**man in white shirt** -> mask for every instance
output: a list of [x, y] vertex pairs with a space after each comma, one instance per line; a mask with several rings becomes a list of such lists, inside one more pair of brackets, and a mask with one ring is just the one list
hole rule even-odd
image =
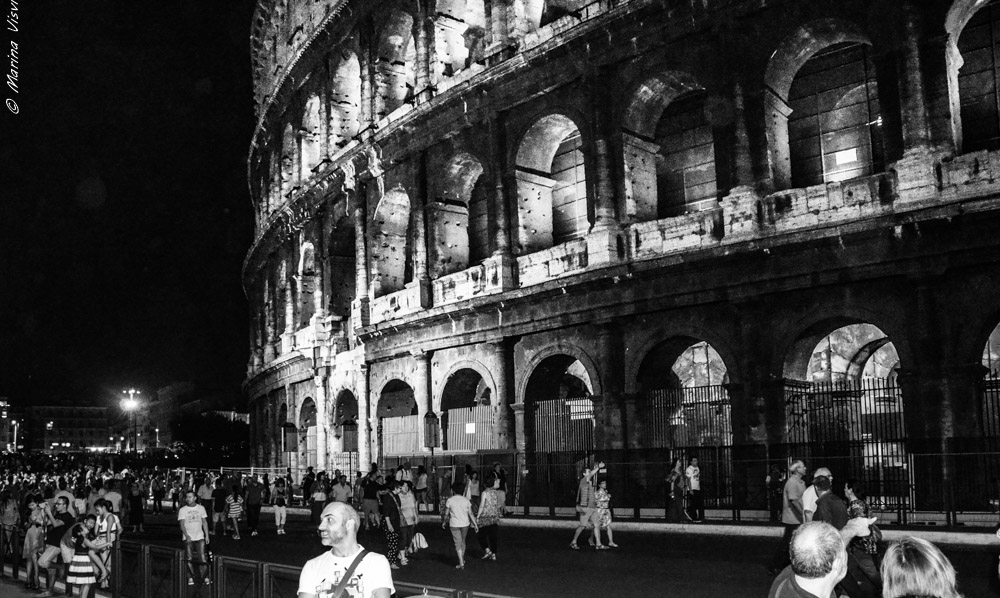
[[194, 585], [195, 573], [195, 562], [199, 563], [199, 576], [207, 586], [211, 581], [207, 574], [207, 562], [205, 556], [206, 548], [209, 543], [207, 513], [202, 505], [198, 504], [195, 493], [188, 489], [184, 494], [185, 505], [179, 510], [177, 515], [184, 542], [189, 573], [188, 585]]
[[[360, 518], [355, 510], [347, 504], [334, 502], [326, 506], [321, 514], [319, 528], [322, 544], [332, 549], [306, 563], [300, 575], [298, 598], [330, 598], [341, 583], [347, 571], [364, 549], [357, 541], [357, 532], [360, 525]], [[388, 561], [382, 554], [366, 553], [343, 586], [342, 598], [389, 598], [395, 590]]]
[[[803, 520], [807, 523], [812, 521], [815, 513], [818, 499], [818, 494], [814, 484], [811, 484], [805, 491], [802, 496]], [[833, 476], [829, 469], [824, 467], [819, 467], [814, 473], [813, 480], [821, 476], [826, 476], [832, 484]]]
[[700, 469], [698, 465], [698, 459], [692, 456], [689, 460], [689, 465], [686, 469], [685, 474], [687, 482], [689, 498], [688, 515], [693, 522], [701, 522], [704, 517], [704, 512], [700, 484]]

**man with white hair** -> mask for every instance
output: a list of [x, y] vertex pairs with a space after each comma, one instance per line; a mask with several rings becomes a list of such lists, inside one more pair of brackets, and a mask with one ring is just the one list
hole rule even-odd
[[781, 519], [784, 529], [782, 539], [775, 553], [768, 571], [770, 575], [776, 575], [789, 564], [789, 548], [793, 533], [803, 521], [802, 506], [802, 497], [805, 490], [803, 479], [806, 472], [805, 464], [800, 460], [793, 460], [789, 466], [787, 479], [782, 492], [782, 510]]
[[791, 564], [778, 575], [770, 589], [768, 598], [837, 598], [835, 588], [846, 576], [848, 564], [847, 545], [852, 538], [869, 534], [868, 527], [875, 518], [854, 518], [840, 531], [826, 522], [811, 522], [802, 524], [793, 535], [790, 548]]
[[358, 513], [346, 503], [334, 502], [327, 505], [321, 513], [319, 528], [322, 544], [331, 549], [306, 563], [300, 575], [298, 598], [327, 598], [338, 595], [344, 598], [389, 598], [395, 591], [388, 560], [383, 555], [366, 551], [357, 541], [357, 532], [361, 522]]
[[831, 485], [834, 479], [832, 474], [828, 468], [824, 467], [817, 468], [813, 475], [813, 479], [814, 483], [809, 486], [805, 491], [802, 497], [802, 504], [804, 515], [804, 522], [808, 522], [812, 521], [816, 510], [816, 505], [819, 495], [815, 486], [815, 480], [823, 475], [830, 480]]

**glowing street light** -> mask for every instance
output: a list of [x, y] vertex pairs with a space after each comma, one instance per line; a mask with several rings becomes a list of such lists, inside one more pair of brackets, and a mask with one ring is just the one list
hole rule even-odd
[[130, 389], [121, 391], [129, 398], [124, 398], [121, 402], [121, 406], [124, 411], [132, 414], [133, 442], [133, 449], [136, 453], [138, 449], [137, 443], [138, 437], [136, 419], [136, 413], [139, 406], [139, 402], [135, 397], [141, 393], [140, 391], [130, 388]]

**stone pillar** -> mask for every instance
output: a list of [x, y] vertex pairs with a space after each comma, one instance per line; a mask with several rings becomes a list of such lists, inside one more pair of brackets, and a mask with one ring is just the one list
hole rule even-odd
[[514, 401], [511, 395], [513, 390], [513, 354], [504, 338], [489, 344], [493, 358], [493, 370], [495, 374], [496, 391], [495, 396], [495, 421], [492, 448], [502, 450], [515, 450], [515, 438], [513, 434], [513, 425], [511, 407]]
[[791, 187], [791, 165], [789, 141], [788, 118], [792, 111], [786, 100], [776, 94], [773, 90], [767, 88], [763, 90], [764, 98], [764, 114], [766, 121], [766, 131], [768, 154], [768, 164], [770, 171], [771, 182], [774, 189], [786, 189]]
[[603, 264], [619, 262], [625, 258], [625, 241], [622, 235], [620, 224], [616, 217], [616, 204], [609, 153], [609, 145], [606, 138], [600, 137], [595, 141], [596, 157], [596, 183], [595, 222], [587, 236], [588, 264]]
[[360, 76], [360, 102], [359, 129], [363, 131], [367, 130], [374, 122], [378, 120], [374, 103], [374, 96], [373, 89], [374, 73], [372, 67], [372, 61], [370, 57], [371, 50], [366, 48], [358, 53]]
[[357, 329], [368, 325], [370, 321], [369, 273], [366, 244], [367, 231], [364, 193], [350, 193], [354, 200], [353, 211], [353, 218], [355, 230], [355, 264], [356, 286], [355, 299], [352, 303], [352, 312], [353, 328]]
[[731, 193], [739, 189], [752, 188], [754, 182], [752, 160], [749, 137], [746, 124], [746, 114], [742, 86], [738, 82], [734, 86], [734, 107], [735, 115], [733, 162], [733, 186]]
[[510, 211], [510, 197], [516, 194], [516, 185], [511, 177], [506, 175], [505, 138], [505, 115], [497, 114], [489, 120], [490, 150], [490, 174], [494, 190], [490, 216], [490, 225], [493, 235], [494, 247], [492, 256], [483, 262], [487, 271], [486, 284], [488, 292], [497, 291], [517, 289], [517, 263], [511, 252], [510, 233], [511, 228]]
[[326, 384], [327, 378], [323, 375], [316, 375], [313, 380], [315, 385], [315, 390], [314, 399], [316, 404], [317, 414], [317, 454], [316, 471], [322, 471], [326, 470], [327, 463], [329, 424], [329, 411], [327, 403], [328, 401], [326, 389]]
[[370, 410], [368, 377], [369, 373], [369, 368], [367, 364], [362, 364], [357, 368], [356, 381], [358, 408], [358, 448], [360, 469], [367, 472], [373, 460], [371, 447], [372, 443], [369, 414]]
[[929, 147], [930, 135], [920, 51], [921, 25], [919, 12], [910, 1], [902, 1], [900, 7], [903, 20], [903, 54], [899, 72], [899, 91], [902, 114], [902, 131], [905, 152], [918, 151], [927, 151]]
[[[427, 190], [423, 189], [416, 196], [416, 200], [411, 200], [414, 204], [411, 208], [414, 230], [413, 240], [414, 244], [414, 283], [420, 287], [420, 306], [425, 307], [430, 307], [432, 294], [428, 269], [428, 244], [426, 222], [425, 203], [422, 199]], [[425, 175], [426, 170], [422, 169]]]
[[285, 451], [288, 456], [288, 467], [292, 468], [293, 475], [296, 480], [301, 480], [302, 473], [299, 470], [300, 463], [299, 456], [299, 446], [298, 437], [301, 432], [299, 428], [296, 416], [298, 412], [298, 407], [289, 386], [285, 386], [284, 390], [288, 406], [287, 413], [287, 417], [292, 419], [285, 419], [297, 427], [296, 442], [291, 446], [285, 446]]
[[415, 102], [422, 102], [430, 100], [432, 96], [431, 87], [431, 59], [433, 55], [432, 45], [434, 44], [434, 36], [428, 33], [428, 27], [433, 31], [433, 21], [427, 18], [427, 3], [420, 1], [417, 5], [414, 28], [416, 60], [415, 71]]
[[[612, 448], [637, 448], [642, 446], [642, 437], [637, 433], [635, 411], [635, 396], [624, 397], [624, 341], [620, 324], [614, 320], [607, 320], [602, 322], [595, 322], [600, 357], [599, 361], [604, 367], [601, 377], [604, 382], [603, 395], [605, 422], [598, 422], [598, 425], [603, 425], [606, 432], [617, 427], [621, 429], [620, 443], [614, 438], [607, 438], [606, 443]], [[620, 406], [620, 411], [617, 415], [612, 412]]]
[[322, 340], [320, 333], [323, 332], [322, 338], [325, 338], [325, 331], [321, 325], [326, 317], [326, 299], [329, 286], [328, 282], [329, 270], [326, 263], [323, 224], [325, 217], [319, 216], [319, 234], [315, 235], [314, 250], [314, 273], [312, 298], [313, 306], [313, 315], [311, 324], [316, 332], [318, 340]]
[[[423, 426], [423, 417], [428, 413], [433, 410], [432, 401], [432, 392], [431, 367], [432, 353], [428, 351], [415, 351], [410, 354], [414, 357], [416, 371], [415, 374], [414, 399], [417, 405], [418, 415]], [[427, 446], [428, 438], [422, 436], [422, 446]]]
[[263, 360], [265, 364], [274, 360], [277, 354], [277, 348], [278, 336], [276, 328], [275, 295], [273, 287], [269, 279], [265, 279], [264, 294], [264, 309], [265, 323], [264, 328]]
[[527, 440], [526, 433], [525, 418], [531, 415], [525, 412], [527, 411], [524, 403], [515, 403], [511, 405], [511, 410], [514, 415], [514, 419], [515, 429], [514, 433], [515, 439], [515, 448], [520, 453], [525, 453], [527, 449]]

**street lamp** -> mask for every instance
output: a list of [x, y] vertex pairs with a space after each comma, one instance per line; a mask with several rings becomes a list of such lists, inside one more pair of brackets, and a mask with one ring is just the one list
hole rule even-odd
[[159, 448], [159, 432], [160, 432], [159, 428], [156, 428], [155, 431], [156, 434], [155, 445], [156, 448]]
[[139, 406], [139, 402], [134, 396], [141, 394], [141, 392], [132, 388], [122, 391], [128, 398], [123, 399], [121, 403], [122, 409], [127, 413], [132, 413], [133, 443], [133, 449], [137, 454], [138, 450], [137, 442], [138, 438], [136, 420], [136, 413]]

